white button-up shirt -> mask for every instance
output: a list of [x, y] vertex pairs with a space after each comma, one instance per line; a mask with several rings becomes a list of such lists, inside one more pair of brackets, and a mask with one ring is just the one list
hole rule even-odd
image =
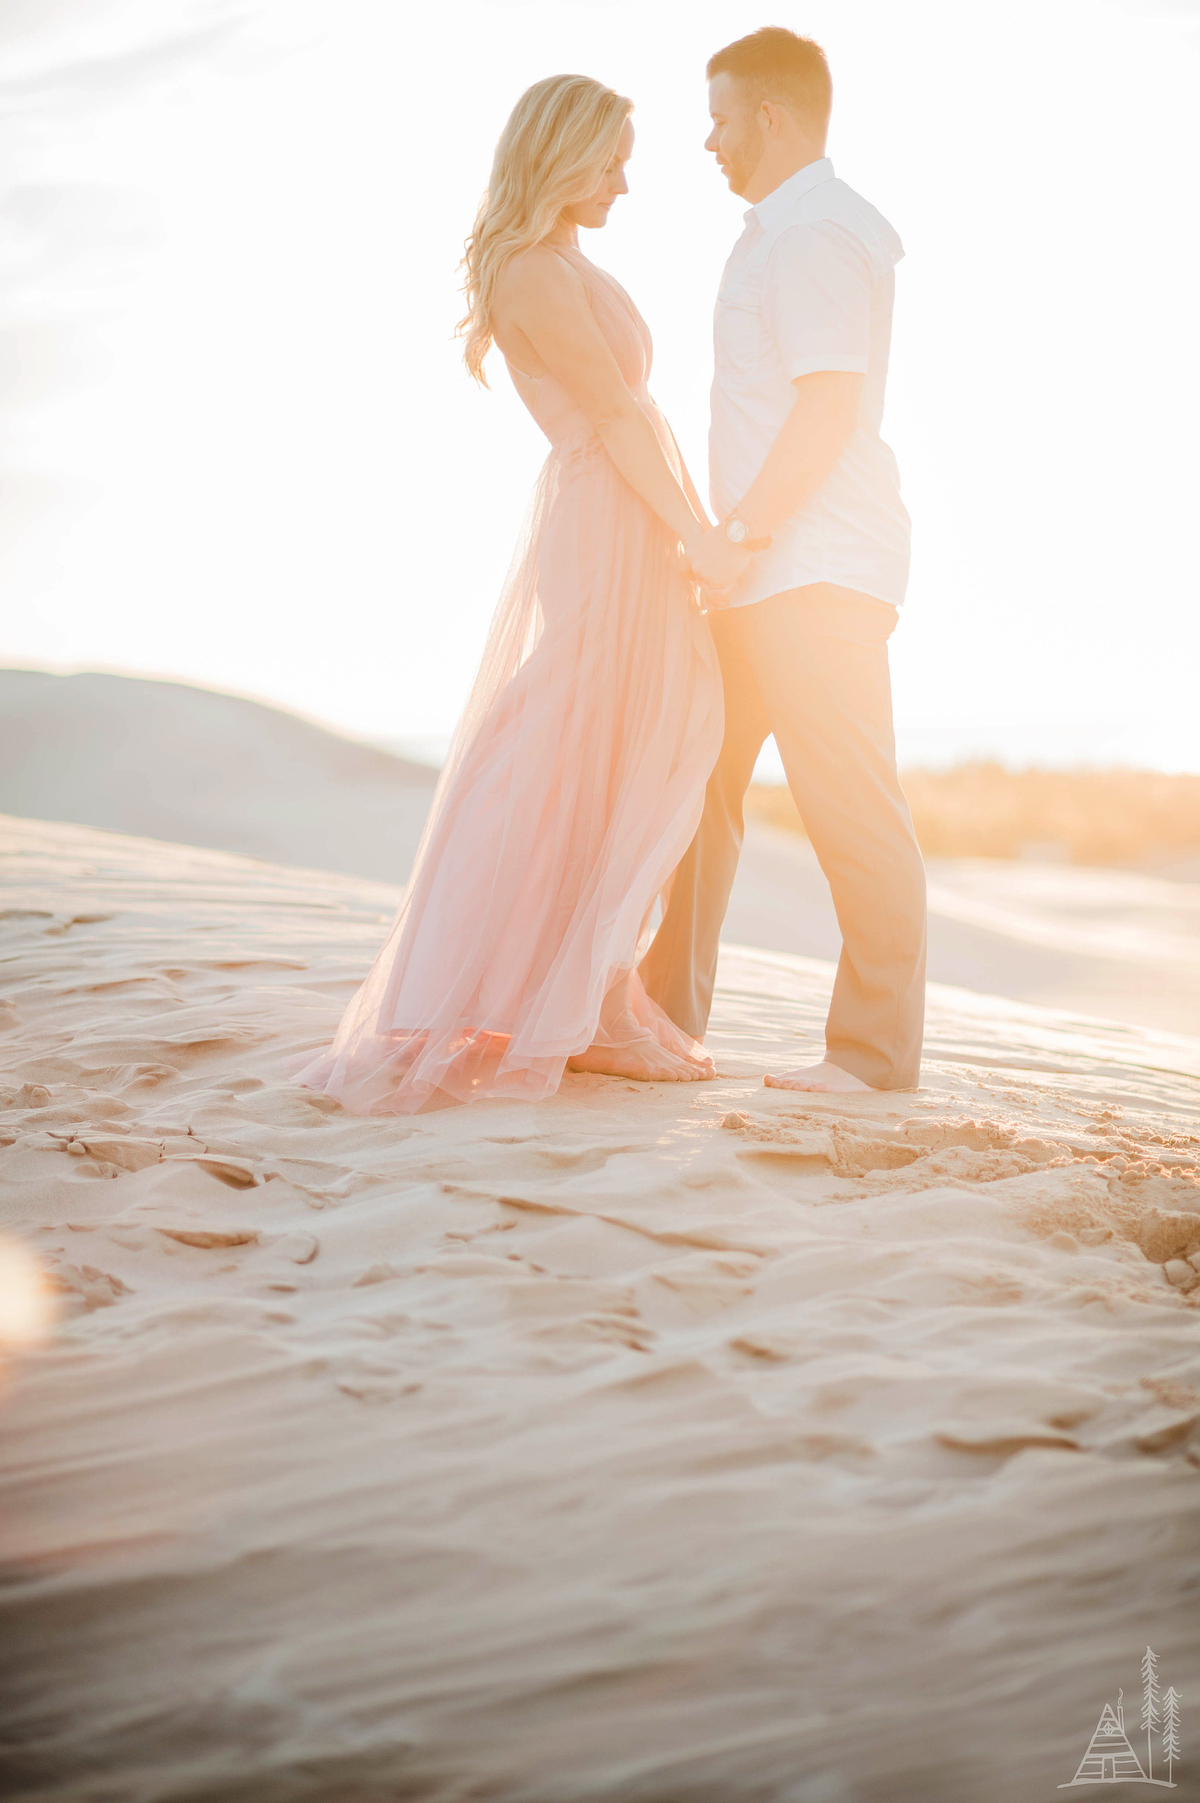
[[729, 605], [746, 605], [803, 585], [831, 582], [898, 605], [904, 600], [909, 568], [910, 520], [901, 499], [896, 458], [880, 436], [891, 330], [895, 263], [905, 254], [899, 236], [880, 213], [836, 176], [827, 157], [802, 168], [745, 214], [746, 226], [726, 265], [716, 305], [710, 447], [711, 501], [719, 520], [735, 509], [754, 480], [796, 400], [795, 379], [817, 371], [853, 371], [865, 375], [858, 424], [833, 470], [812, 499], [775, 530], [771, 547], [755, 556], [746, 575], [731, 593]]

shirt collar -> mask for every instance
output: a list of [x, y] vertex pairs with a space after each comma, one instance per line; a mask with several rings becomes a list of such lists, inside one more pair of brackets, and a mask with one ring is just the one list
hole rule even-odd
[[833, 163], [827, 156], [802, 167], [754, 206], [749, 209], [744, 216], [746, 223], [756, 220], [765, 231], [781, 223], [799, 198], [816, 186], [834, 178]]

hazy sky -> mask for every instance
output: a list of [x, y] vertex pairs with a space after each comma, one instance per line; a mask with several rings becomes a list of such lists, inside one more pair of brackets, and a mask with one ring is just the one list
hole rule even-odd
[[4, 360], [1, 661], [174, 675], [275, 699], [365, 735], [447, 734], [463, 699], [545, 446], [493, 357], [491, 392], [472, 388], [451, 333], [461, 308], [456, 267], [506, 112], [531, 80], [567, 68], [597, 75], [636, 101], [631, 194], [583, 248], [629, 287], [656, 338], [655, 391], [703, 489], [714, 287], [743, 213], [704, 152], [706, 55], [757, 24], [782, 21], [824, 42], [835, 74], [834, 167], [887, 213], [904, 240], [885, 435], [896, 450], [914, 529], [914, 572], [892, 659], [904, 758], [996, 751], [1015, 759], [1110, 759], [1200, 770], [1198, 533], [1200, 0], [1015, 0], [1003, 6], [932, 0], [827, 0], [778, 8], [688, 0], [478, 0], [419, 8], [404, 0], [5, 0], [0, 12]]

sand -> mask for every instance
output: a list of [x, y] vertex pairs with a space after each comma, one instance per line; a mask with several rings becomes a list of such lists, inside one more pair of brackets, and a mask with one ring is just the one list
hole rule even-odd
[[[94, 672], [60, 675], [42, 671], [0, 670], [0, 812], [94, 826], [399, 884], [407, 880], [437, 772], [263, 703], [186, 684]], [[1172, 881], [1138, 872], [982, 859], [930, 860], [929, 975], [939, 982], [1200, 1037], [1200, 882]], [[757, 948], [836, 960], [841, 942], [829, 889], [810, 846], [798, 835], [750, 819], [726, 925], [727, 939]]]
[[[929, 906], [929, 970], [931, 979], [1074, 1013], [1082, 1012], [1200, 1038], [1200, 884], [1136, 871], [1016, 860], [927, 858]], [[750, 822], [725, 927], [726, 938], [767, 949], [837, 959], [841, 938], [826, 881], [809, 842], [786, 829]]]
[[346, 737], [292, 713], [251, 699], [182, 683], [88, 671], [70, 674], [0, 669], [0, 813], [63, 821], [397, 882], [406, 880], [437, 776], [436, 770]]
[[726, 947], [712, 1037], [720, 1078], [688, 1087], [570, 1076], [557, 1098], [364, 1121], [286, 1083], [283, 1061], [328, 1034], [381, 937], [397, 892], [367, 881], [64, 826], [5, 820], [0, 1149], [4, 1226], [52, 1275], [60, 1316], [45, 1342], [9, 1352], [1, 1401], [2, 1794], [72, 1803], [496, 1800], [518, 1803], [1025, 1803], [1072, 1779], [1104, 1704], [1122, 1687], [1134, 1747], [1144, 1646], [1185, 1700], [1178, 1796], [1198, 1783], [1187, 1718], [1200, 1684], [1194, 1593], [1200, 1535], [1200, 1132], [1200, 1041], [934, 987], [924, 1088], [903, 1094], [820, 1099], [764, 1089], [761, 1075], [816, 1050], [832, 971], [825, 961]]

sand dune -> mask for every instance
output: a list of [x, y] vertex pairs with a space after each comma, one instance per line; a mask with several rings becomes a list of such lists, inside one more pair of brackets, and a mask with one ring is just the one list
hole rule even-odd
[[[260, 703], [184, 685], [108, 675], [0, 671], [0, 811], [89, 825], [396, 883], [407, 880], [437, 773]], [[930, 979], [1049, 1006], [1200, 1036], [1200, 886], [1127, 872], [982, 859], [930, 860]], [[794, 834], [750, 819], [725, 937], [760, 949], [837, 959], [841, 941], [827, 884], [808, 843]]]
[[[53, 1271], [63, 1317], [50, 1341], [8, 1362], [0, 1437], [2, 1789], [9, 1799], [366, 1803], [392, 1798], [545, 1803], [1026, 1803], [1072, 1778], [1105, 1700], [1136, 1697], [1144, 1645], [1186, 1701], [1200, 1686], [1194, 1616], [1200, 1407], [1200, 1041], [1096, 1023], [948, 989], [933, 989], [925, 1089], [835, 1100], [765, 1090], [760, 1076], [818, 1043], [832, 967], [813, 959], [727, 948], [712, 1035], [720, 1079], [686, 1088], [572, 1076], [556, 1098], [365, 1122], [285, 1083], [283, 1060], [326, 1036], [375, 949], [396, 893], [368, 882], [62, 826], [5, 821], [4, 1031], [0, 1038], [0, 1173], [6, 1225]], [[1198, 1768], [1185, 1734], [1179, 1796]]]
[[66, 676], [26, 670], [0, 670], [0, 812], [69, 822], [396, 882], [406, 881], [437, 773], [263, 703], [184, 684], [88, 672]]

